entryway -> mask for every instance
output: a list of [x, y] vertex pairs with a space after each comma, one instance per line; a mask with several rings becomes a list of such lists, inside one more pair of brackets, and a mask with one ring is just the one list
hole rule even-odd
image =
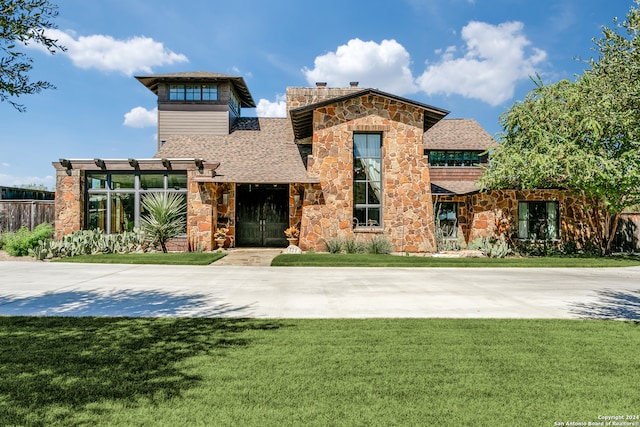
[[236, 213], [236, 247], [286, 247], [288, 243], [283, 231], [288, 227], [289, 184], [237, 184], [236, 189], [237, 194]]

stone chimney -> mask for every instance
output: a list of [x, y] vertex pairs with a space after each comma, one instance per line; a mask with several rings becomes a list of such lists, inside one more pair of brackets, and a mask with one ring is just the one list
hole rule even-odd
[[291, 109], [300, 108], [312, 104], [325, 101], [329, 99], [344, 96], [356, 91], [359, 91], [363, 89], [358, 88], [358, 82], [350, 82], [350, 87], [344, 88], [327, 87], [327, 82], [316, 82], [316, 87], [307, 88], [293, 87], [288, 87], [286, 90], [287, 114]]

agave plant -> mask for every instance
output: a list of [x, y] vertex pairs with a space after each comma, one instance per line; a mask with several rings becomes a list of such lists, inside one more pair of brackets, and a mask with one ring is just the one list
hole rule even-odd
[[186, 208], [183, 195], [174, 193], [148, 193], [142, 198], [141, 205], [146, 214], [140, 218], [140, 226], [149, 242], [153, 245], [160, 245], [164, 253], [167, 253], [166, 243], [184, 232], [186, 224], [185, 213], [186, 215]]

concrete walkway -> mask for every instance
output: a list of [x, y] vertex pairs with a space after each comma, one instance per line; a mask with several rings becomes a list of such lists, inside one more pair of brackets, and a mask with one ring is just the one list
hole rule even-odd
[[234, 248], [225, 250], [226, 256], [212, 264], [212, 266], [261, 266], [266, 267], [270, 266], [273, 259], [284, 251], [284, 249], [274, 249], [270, 248], [266, 249], [260, 248]]
[[175, 317], [182, 316], [200, 316], [284, 318], [442, 317], [459, 318], [599, 318], [640, 320], [640, 267], [599, 269], [519, 269], [371, 268], [312, 268], [214, 265], [201, 267], [177, 266], [82, 264], [0, 261], [0, 315], [129, 316]]

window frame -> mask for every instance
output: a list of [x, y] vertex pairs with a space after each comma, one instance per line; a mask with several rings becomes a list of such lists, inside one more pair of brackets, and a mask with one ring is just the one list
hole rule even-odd
[[173, 102], [204, 102], [219, 101], [219, 88], [217, 84], [195, 83], [185, 84], [168, 84], [167, 100]]
[[[542, 200], [540, 201], [518, 201], [518, 238], [522, 240], [558, 240], [560, 237], [559, 223], [560, 225], [560, 207], [558, 201], [548, 200]], [[544, 205], [544, 219], [537, 215], [541, 212]], [[531, 211], [537, 211], [536, 217], [532, 217]], [[541, 231], [531, 231], [538, 228]], [[539, 236], [543, 233], [543, 239]], [[544, 226], [544, 231], [540, 228]], [[550, 210], [551, 206], [554, 209]]]
[[[137, 171], [133, 172], [125, 171], [85, 171], [86, 195], [84, 205], [84, 229], [103, 229], [106, 234], [113, 234], [129, 230], [132, 221], [134, 227], [140, 227], [141, 201], [144, 195], [155, 192], [176, 193], [183, 194], [187, 204], [187, 171]], [[132, 218], [127, 220], [127, 226], [122, 230], [114, 230], [114, 226], [113, 205], [117, 199], [123, 195], [128, 196], [133, 195], [133, 209]], [[95, 196], [105, 196], [102, 205], [104, 210], [103, 219], [97, 221], [98, 225], [92, 227], [91, 214], [91, 203], [96, 201]], [[141, 176], [162, 175], [163, 179], [162, 187], [148, 188], [143, 188], [141, 184]], [[133, 178], [133, 185], [129, 187], [121, 187], [115, 188], [114, 184], [120, 181], [114, 177], [121, 178], [128, 175]], [[101, 185], [94, 188], [90, 185], [92, 176], [104, 175], [104, 180], [100, 180]]]
[[[447, 229], [451, 229], [451, 233], [446, 233], [449, 235], [442, 234], [442, 238], [445, 240], [457, 240], [458, 236], [459, 203], [451, 201], [434, 202], [434, 220], [436, 229], [442, 231]], [[445, 210], [446, 216], [445, 218], [441, 218], [441, 208], [446, 205], [451, 205], [452, 209]], [[452, 223], [449, 227], [443, 229], [442, 224], [443, 222]], [[453, 213], [453, 218], [450, 218], [450, 213]]]
[[[380, 132], [353, 132], [352, 137], [352, 152], [353, 156], [352, 169], [353, 179], [352, 184], [353, 220], [353, 225], [354, 229], [382, 229], [383, 225], [383, 179], [382, 175], [383, 153], [383, 134]], [[364, 143], [367, 148], [370, 138], [378, 138], [378, 156], [366, 155], [356, 156], [357, 150], [357, 140], [361, 137], [365, 137]], [[362, 163], [358, 164], [358, 160], [378, 160], [378, 165], [379, 171], [373, 170], [367, 173]], [[356, 187], [363, 186], [364, 203], [357, 203], [357, 198]], [[364, 171], [365, 177], [360, 179], [357, 172], [360, 168]], [[378, 198], [377, 204], [369, 201], [372, 194]], [[371, 179], [370, 175], [377, 172], [379, 176], [377, 179]], [[364, 210], [364, 218], [359, 219], [359, 210]], [[373, 218], [373, 214], [377, 209], [377, 219]], [[363, 151], [365, 155], [368, 150], [365, 148]], [[375, 163], [371, 163], [371, 167], [374, 167]]]
[[487, 156], [483, 154], [485, 151], [473, 150], [425, 150], [425, 155], [427, 155], [430, 167], [478, 167], [487, 161]]

